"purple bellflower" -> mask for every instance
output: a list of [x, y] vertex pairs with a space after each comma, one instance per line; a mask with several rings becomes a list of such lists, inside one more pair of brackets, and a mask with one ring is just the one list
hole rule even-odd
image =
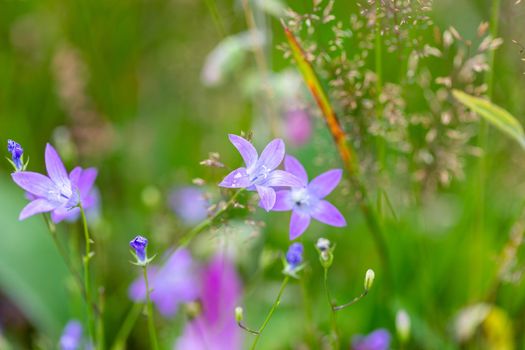
[[81, 348], [82, 342], [82, 335], [83, 331], [82, 326], [80, 322], [76, 320], [70, 320], [66, 325], [62, 334], [59, 342], [59, 346], [60, 350], [76, 350]]
[[312, 217], [321, 222], [332, 226], [341, 227], [346, 226], [346, 220], [336, 207], [324, 199], [327, 195], [331, 193], [341, 180], [342, 170], [338, 169], [332, 169], [322, 174], [315, 178], [309, 183], [306, 171], [299, 161], [295, 158], [291, 156], [286, 156], [285, 161], [285, 170], [298, 177], [301, 181], [301, 186], [294, 186], [288, 190], [279, 190], [276, 194], [276, 201], [272, 210], [277, 211], [287, 211], [292, 210], [290, 225], [290, 240], [293, 240], [302, 235], [309, 225]]
[[385, 329], [378, 329], [366, 336], [357, 335], [352, 338], [352, 350], [386, 350], [390, 349], [390, 343], [391, 337], [389, 332]]
[[186, 324], [182, 336], [176, 341], [174, 349], [179, 350], [205, 350], [209, 349], [220, 350], [242, 350], [243, 332], [233, 316], [233, 312], [240, 301], [242, 288], [240, 280], [231, 262], [223, 257], [217, 255], [201, 273], [201, 289], [199, 297], [202, 307], [202, 313]]
[[95, 206], [98, 198], [93, 191], [93, 185], [97, 175], [97, 170], [93, 168], [85, 169], [78, 167], [74, 168], [68, 176], [63, 163], [55, 149], [50, 144], [46, 144], [45, 159], [48, 176], [43, 175], [35, 172], [21, 171], [13, 173], [12, 177], [15, 183], [27, 192], [27, 196], [31, 201], [21, 212], [19, 216], [19, 220], [23, 220], [36, 214], [47, 212], [51, 212], [51, 217], [54, 223], [58, 223], [65, 219], [73, 219], [79, 216], [80, 210], [79, 208], [80, 202], [86, 211]]
[[225, 177], [219, 186], [229, 188], [245, 188], [252, 191], [256, 190], [260, 197], [262, 206], [266, 211], [270, 211], [273, 207], [276, 201], [276, 193], [273, 187], [299, 187], [303, 184], [297, 177], [285, 171], [276, 169], [281, 163], [285, 155], [285, 147], [284, 142], [280, 139], [275, 139], [267, 145], [259, 157], [257, 152], [253, 145], [245, 139], [239, 136], [230, 134], [229, 139], [239, 152], [245, 163], [245, 167], [241, 167], [233, 171]]
[[7, 142], [7, 148], [9, 153], [11, 153], [11, 161], [14, 166], [16, 172], [24, 170], [25, 165], [23, 163], [23, 148], [18, 143], [14, 141], [9, 139]]
[[[149, 286], [151, 290], [150, 296], [152, 301], [160, 314], [167, 318], [173, 317], [177, 312], [180, 304], [190, 302], [197, 299], [199, 291], [199, 284], [194, 272], [194, 265], [189, 251], [183, 249], [179, 249], [170, 255], [163, 266], [150, 265], [147, 272], [148, 274]], [[138, 303], [146, 300], [146, 289], [144, 279], [142, 276], [136, 279], [129, 288], [129, 298]]]

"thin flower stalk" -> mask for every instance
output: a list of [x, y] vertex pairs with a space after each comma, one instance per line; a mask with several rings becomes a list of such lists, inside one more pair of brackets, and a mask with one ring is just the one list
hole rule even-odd
[[147, 265], [144, 265], [143, 268], [144, 279], [146, 288], [146, 306], [147, 310], [148, 326], [151, 345], [153, 350], [157, 350], [159, 349], [156, 331], [154, 323], [153, 307], [150, 296], [151, 290], [150, 292], [149, 286], [147, 270]]
[[274, 312], [279, 305], [281, 300], [282, 295], [290, 277], [289, 275], [286, 275], [282, 283], [278, 294], [277, 297], [263, 323], [259, 329], [258, 328], [258, 333], [255, 337], [250, 349], [253, 350], [255, 349], [260, 338], [264, 330], [272, 317]]
[[91, 251], [91, 239], [89, 233], [85, 212], [83, 207], [80, 202], [79, 205], [82, 221], [85, 243], [85, 254], [83, 258], [84, 278], [84, 288], [86, 293], [87, 305], [87, 318], [89, 335], [91, 340], [93, 340], [94, 333], [95, 329], [94, 323], [95, 323], [90, 305], [92, 304], [92, 298], [90, 282], [89, 261], [93, 255]]
[[332, 346], [334, 350], [340, 349], [339, 340], [339, 334], [337, 326], [337, 317], [332, 300], [332, 297], [328, 285], [328, 272], [329, 268], [324, 266], [324, 287], [328, 303], [330, 308], [331, 318], [331, 336]]

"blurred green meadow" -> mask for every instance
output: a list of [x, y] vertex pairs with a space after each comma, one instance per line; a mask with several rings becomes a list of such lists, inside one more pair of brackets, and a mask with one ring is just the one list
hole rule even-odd
[[[381, 227], [388, 256], [384, 264], [360, 207], [355, 187], [344, 179], [329, 199], [343, 214], [349, 224], [342, 229], [314, 222], [300, 238], [305, 247], [306, 268], [288, 287], [259, 344], [260, 349], [330, 349], [330, 313], [323, 286], [323, 271], [314, 243], [322, 236], [336, 245], [327, 283], [338, 305], [361, 294], [366, 269], [374, 269], [376, 277], [368, 296], [336, 314], [341, 349], [350, 349], [352, 336], [385, 327], [392, 335], [391, 349], [525, 349], [525, 303], [523, 235], [525, 231], [525, 154], [518, 144], [462, 107], [450, 94], [452, 88], [489, 98], [524, 123], [525, 109], [525, 3], [513, 0], [380, 1], [380, 22], [376, 22], [375, 1], [315, 0], [136, 0], [120, 1], [82, 0], [62, 1], [0, 0], [0, 141], [15, 140], [22, 145], [32, 171], [43, 172], [45, 142], [53, 143], [70, 171], [76, 165], [99, 168], [96, 184], [101, 196], [100, 215], [90, 228], [95, 244], [92, 269], [104, 311], [105, 345], [110, 349], [132, 304], [127, 289], [141, 271], [130, 263], [129, 242], [138, 233], [150, 238], [149, 254], [168, 252], [190, 228], [168, 206], [171, 189], [198, 184], [209, 194], [211, 203], [228, 200], [233, 192], [216, 187], [223, 177], [242, 163], [238, 153], [229, 142], [227, 134], [248, 134], [259, 151], [274, 137], [284, 138], [288, 151], [302, 162], [311, 178], [329, 169], [344, 167], [322, 115], [307, 88], [290, 53], [281, 20], [294, 31], [328, 95], [360, 163], [361, 177]], [[12, 181], [9, 162], [0, 162], [0, 349], [54, 349], [68, 319], [84, 319], [84, 305], [39, 215], [20, 222], [16, 218], [26, 202], [22, 191]], [[266, 212], [257, 206], [257, 195], [251, 192], [241, 197], [244, 208], [232, 208], [188, 246], [197, 260], [207, 261], [218, 242], [226, 241], [244, 286], [242, 301], [246, 324], [256, 327], [263, 321], [276, 296], [282, 278], [280, 253], [289, 249], [289, 212]], [[174, 319], [156, 318], [161, 348], [171, 349], [188, 319], [182, 307]], [[58, 236], [74, 256], [83, 247], [81, 223], [57, 224]], [[131, 328], [126, 349], [150, 348], [145, 317], [139, 316]], [[290, 123], [289, 114], [293, 106], [306, 111], [311, 132], [294, 139], [304, 125]], [[408, 341], [400, 338], [395, 314], [404, 309], [412, 321]], [[493, 29], [502, 41], [487, 38]], [[254, 337], [245, 333], [245, 349]]]

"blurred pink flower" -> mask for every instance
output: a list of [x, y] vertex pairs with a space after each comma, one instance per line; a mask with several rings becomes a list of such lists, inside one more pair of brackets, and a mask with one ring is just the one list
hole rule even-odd
[[242, 348], [243, 338], [243, 332], [238, 326], [235, 320], [234, 311], [240, 300], [241, 294], [241, 283], [233, 265], [224, 257], [216, 256], [203, 271], [201, 277], [201, 286], [200, 299], [202, 306], [202, 312], [198, 317], [187, 323], [181, 337], [176, 341], [174, 349], [179, 350], [204, 350], [208, 349], [221, 350], [234, 350]]
[[[194, 266], [190, 252], [184, 249], [179, 249], [170, 255], [164, 266], [157, 266], [151, 265], [148, 269], [148, 277], [150, 284], [151, 294], [151, 299], [158, 310], [164, 317], [173, 317], [177, 312], [179, 304], [190, 302], [198, 298], [198, 281], [195, 275]], [[146, 297], [145, 293], [146, 291], [144, 280], [141, 275], [132, 284], [129, 289], [129, 297], [134, 301], [144, 301]]]
[[298, 107], [294, 107], [287, 110], [285, 114], [285, 131], [288, 139], [293, 145], [297, 147], [301, 146], [305, 144], [310, 140], [312, 133], [312, 122], [310, 117], [306, 109]]

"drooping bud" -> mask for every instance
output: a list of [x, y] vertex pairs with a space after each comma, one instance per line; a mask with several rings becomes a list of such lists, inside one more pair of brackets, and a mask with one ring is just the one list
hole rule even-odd
[[410, 336], [411, 326], [411, 321], [409, 316], [405, 309], [400, 309], [396, 314], [396, 329], [399, 339], [402, 343], [406, 343], [408, 340]]
[[319, 257], [321, 264], [324, 268], [328, 268], [332, 265], [333, 259], [333, 251], [334, 247], [331, 246], [331, 242], [328, 239], [324, 238], [319, 238], [316, 244], [316, 247], [319, 252]]
[[371, 288], [373, 284], [375, 277], [375, 273], [372, 269], [368, 269], [366, 272], [365, 276], [364, 285], [364, 289], [368, 292]]
[[239, 323], [243, 321], [243, 308], [239, 306], [238, 305], [235, 309], [235, 319], [237, 323]]

